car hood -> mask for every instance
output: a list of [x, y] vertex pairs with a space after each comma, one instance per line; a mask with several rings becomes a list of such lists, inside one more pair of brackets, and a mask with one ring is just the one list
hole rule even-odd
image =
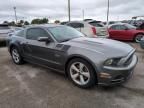
[[72, 46], [78, 47], [83, 49], [84, 50], [95, 51], [93, 52], [99, 53], [107, 57], [124, 57], [128, 55], [133, 49], [134, 51], [134, 48], [127, 44], [117, 41], [109, 39], [101, 38], [89, 38], [83, 37], [81, 38], [76, 38], [71, 40], [67, 42], [66, 43]]

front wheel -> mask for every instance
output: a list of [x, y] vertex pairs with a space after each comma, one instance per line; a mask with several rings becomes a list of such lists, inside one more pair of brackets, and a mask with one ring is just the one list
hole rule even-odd
[[14, 46], [11, 50], [11, 53], [12, 59], [15, 64], [19, 64], [19, 65], [23, 63], [23, 60], [17, 48], [15, 47]]
[[93, 87], [96, 83], [96, 75], [92, 66], [86, 61], [82, 59], [77, 58], [72, 60], [71, 60], [68, 65], [67, 71], [68, 71], [69, 78], [71, 79], [73, 83], [79, 87], [84, 88], [88, 88]]
[[144, 36], [144, 34], [138, 34], [137, 36], [136, 34], [135, 41], [135, 42], [139, 43]]

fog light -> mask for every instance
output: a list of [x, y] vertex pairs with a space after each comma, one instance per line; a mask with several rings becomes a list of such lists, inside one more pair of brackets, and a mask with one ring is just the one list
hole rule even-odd
[[100, 73], [100, 77], [103, 78], [111, 78], [111, 75], [107, 73]]

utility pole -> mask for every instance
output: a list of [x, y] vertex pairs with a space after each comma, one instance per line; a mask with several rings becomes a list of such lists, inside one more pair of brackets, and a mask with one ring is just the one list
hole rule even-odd
[[107, 11], [107, 27], [109, 24], [109, 13], [110, 1], [108, 0]]
[[70, 4], [70, 0], [68, 0], [68, 11], [69, 23], [71, 20], [71, 11]]
[[84, 9], [82, 11], [83, 19], [84, 21], [85, 12], [84, 14]]
[[13, 7], [15, 15], [16, 25], [17, 23], [17, 16], [16, 11], [16, 7]]

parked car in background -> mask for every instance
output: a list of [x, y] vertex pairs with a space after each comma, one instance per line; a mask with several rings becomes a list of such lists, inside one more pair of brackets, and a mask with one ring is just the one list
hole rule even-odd
[[[120, 23], [120, 21], [109, 21], [108, 24], [109, 25], [113, 24]], [[104, 25], [107, 25], [107, 22], [103, 22]]]
[[144, 50], [144, 37], [143, 37], [140, 42], [141, 49], [142, 47]]
[[17, 32], [23, 29], [23, 27], [11, 27], [11, 32], [7, 35], [10, 36], [11, 36]]
[[9, 24], [0, 24], [0, 40], [5, 41], [8, 35], [8, 33], [12, 32], [11, 28], [7, 25]]
[[6, 24], [0, 24], [0, 34], [8, 34], [11, 30], [11, 28]]
[[109, 33], [109, 37], [112, 39], [121, 40], [127, 40], [131, 41], [140, 42], [141, 39], [144, 35], [144, 31], [142, 30], [137, 30], [137, 28], [129, 24], [123, 23], [117, 23], [119, 24], [114, 24], [109, 26], [109, 31], [108, 29]]
[[109, 36], [109, 34], [106, 26], [102, 23], [98, 21], [90, 20], [86, 21], [73, 21], [66, 24], [66, 25], [74, 28], [85, 34], [87, 37], [100, 37], [103, 38], [101, 37], [105, 38]]
[[94, 19], [85, 19], [82, 21], [92, 21]]
[[130, 24], [134, 26], [139, 27], [143, 22], [144, 24], [144, 16], [135, 16], [131, 18], [133, 19], [129, 21], [129, 25]]
[[144, 22], [136, 28], [139, 30], [144, 30]]
[[20, 31], [8, 38], [8, 48], [13, 60], [15, 64], [22, 64], [24, 60], [32, 63], [39, 64], [42, 66], [50, 68], [50, 69], [65, 73], [71, 80], [74, 84], [78, 86], [83, 88], [87, 88], [92, 87], [97, 84], [102, 85], [116, 85], [125, 82], [131, 76], [134, 69], [137, 63], [137, 56], [133, 53], [135, 53], [135, 49], [130, 46], [130, 45], [113, 40], [98, 38], [89, 38], [85, 37], [82, 33], [73, 28], [67, 26], [57, 25], [46, 25], [42, 26], [38, 26], [26, 28]]
[[67, 21], [59, 23], [62, 25], [65, 25], [69, 22]]

